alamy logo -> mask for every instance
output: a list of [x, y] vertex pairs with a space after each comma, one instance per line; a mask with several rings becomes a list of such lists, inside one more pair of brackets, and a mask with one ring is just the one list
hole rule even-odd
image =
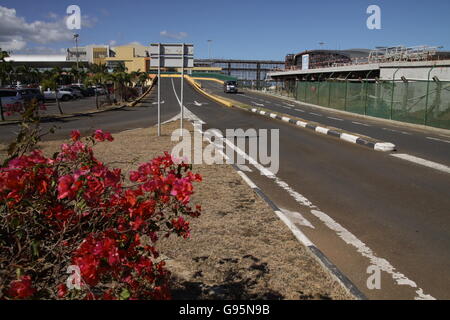
[[[227, 129], [225, 137], [220, 130], [214, 129], [210, 129], [203, 132], [201, 124], [195, 122], [193, 137], [189, 131], [184, 128], [182, 135], [179, 128], [172, 133], [171, 140], [177, 143], [172, 150], [171, 154], [174, 158], [183, 159], [184, 162], [191, 164], [205, 164], [209, 165], [218, 164], [235, 164], [239, 166], [250, 163], [260, 168], [265, 167], [261, 170], [261, 174], [266, 174], [275, 175], [279, 169], [279, 129], [273, 129], [269, 130], [265, 129], [248, 129], [244, 131], [243, 129]], [[210, 143], [204, 147], [205, 142]]]
[[372, 265], [367, 268], [367, 273], [370, 274], [370, 275], [367, 280], [366, 284], [368, 289], [371, 290], [380, 290], [381, 288], [381, 271], [379, 267], [374, 265]]
[[68, 15], [66, 19], [66, 25], [69, 30], [77, 30], [81, 29], [81, 10], [79, 6], [75, 5], [71, 5], [67, 8], [66, 12]]
[[370, 15], [367, 20], [367, 28], [370, 30], [380, 30], [381, 28], [381, 8], [377, 5], [370, 5], [367, 9], [367, 14], [371, 14]]
[[75, 290], [80, 290], [81, 288], [81, 272], [79, 267], [75, 265], [72, 265], [67, 268], [66, 274], [67, 273], [71, 275], [67, 278], [66, 285], [66, 287], [70, 290], [77, 289]]

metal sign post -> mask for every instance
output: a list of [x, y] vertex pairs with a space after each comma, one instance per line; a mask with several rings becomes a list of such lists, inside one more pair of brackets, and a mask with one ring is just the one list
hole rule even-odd
[[157, 79], [158, 83], [158, 136], [161, 136], [161, 92], [160, 90], [161, 86], [161, 59], [159, 58], [161, 54], [161, 43], [159, 43], [158, 46], [158, 81]]
[[160, 109], [161, 101], [160, 93], [161, 81], [161, 68], [181, 68], [181, 98], [180, 102], [181, 116], [180, 123], [181, 129], [183, 129], [184, 109], [184, 68], [193, 68], [194, 64], [194, 49], [192, 44], [163, 44], [159, 43], [157, 44], [151, 44], [150, 51], [150, 66], [158, 69], [158, 137], [161, 133], [161, 113]]
[[185, 46], [183, 42], [182, 47], [182, 59], [181, 78], [181, 94], [180, 92], [181, 100], [181, 119], [180, 123], [181, 127], [181, 134], [182, 136], [183, 128], [184, 110], [183, 97], [184, 99], [184, 67], [185, 61], [184, 63]]

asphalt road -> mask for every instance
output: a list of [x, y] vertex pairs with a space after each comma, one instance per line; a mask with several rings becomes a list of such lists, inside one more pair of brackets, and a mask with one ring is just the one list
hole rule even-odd
[[200, 81], [205, 89], [218, 95], [238, 101], [252, 106], [264, 108], [298, 117], [355, 133], [365, 135], [382, 141], [394, 143], [400, 153], [407, 153], [428, 160], [450, 166], [450, 131], [446, 134], [442, 134], [426, 129], [413, 129], [403, 126], [397, 126], [386, 122], [352, 116], [334, 112], [308, 106], [303, 104], [299, 104], [265, 94], [261, 94], [245, 90], [241, 90], [240, 94], [227, 94], [223, 92], [223, 87], [218, 83], [211, 81]]
[[[157, 123], [157, 108], [156, 104], [157, 98], [157, 85], [151, 93], [136, 106], [94, 114], [54, 120], [49, 120], [42, 123], [42, 128], [44, 132], [55, 125], [57, 129], [55, 134], [49, 135], [44, 138], [50, 140], [64, 138], [68, 137], [71, 131], [76, 129], [81, 131], [82, 134], [89, 134], [96, 129], [101, 129], [109, 131], [113, 133], [136, 128], [148, 127]], [[170, 100], [161, 105], [162, 113], [162, 121], [167, 120], [178, 114], [180, 109], [175, 100]], [[18, 130], [17, 125], [11, 124], [0, 126], [0, 142], [4, 143], [9, 142], [14, 139]], [[82, 103], [90, 104], [90, 99], [83, 99], [81, 100], [73, 101], [71, 107], [79, 110], [83, 108]], [[87, 109], [91, 110], [92, 106]]]
[[[202, 129], [216, 128], [223, 132], [227, 129], [280, 129], [280, 170], [273, 179], [262, 175], [250, 164], [248, 175], [280, 207], [289, 211], [299, 227], [369, 298], [382, 299], [402, 299], [425, 298], [450, 299], [450, 196], [450, 176], [439, 171], [410, 163], [393, 157], [386, 153], [378, 152], [309, 131], [280, 121], [276, 121], [236, 109], [223, 107], [211, 101], [186, 84], [185, 106], [206, 123]], [[367, 286], [367, 268], [374, 265], [381, 269], [381, 289], [370, 290]], [[164, 79], [162, 88], [164, 100], [175, 95], [170, 79]], [[180, 90], [178, 81], [174, 80], [175, 91]]]

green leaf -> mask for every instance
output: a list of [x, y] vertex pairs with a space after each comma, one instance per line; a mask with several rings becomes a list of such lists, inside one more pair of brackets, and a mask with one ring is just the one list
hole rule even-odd
[[33, 241], [32, 245], [33, 255], [37, 257], [39, 257], [39, 243], [35, 241]]
[[120, 299], [123, 300], [128, 300], [130, 297], [130, 293], [125, 287], [120, 294]]

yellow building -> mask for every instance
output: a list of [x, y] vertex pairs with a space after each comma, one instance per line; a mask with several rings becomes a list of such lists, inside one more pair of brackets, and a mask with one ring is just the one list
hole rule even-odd
[[93, 63], [98, 65], [102, 65], [106, 63], [106, 58], [109, 57], [109, 47], [94, 47], [93, 49], [92, 47]]
[[125, 46], [114, 47], [115, 56], [113, 57], [106, 58], [105, 61], [109, 68], [113, 68], [119, 64], [123, 64], [126, 68], [129, 73], [134, 71], [149, 72], [150, 59], [148, 55], [148, 51], [146, 47], [139, 45], [127, 45]]

